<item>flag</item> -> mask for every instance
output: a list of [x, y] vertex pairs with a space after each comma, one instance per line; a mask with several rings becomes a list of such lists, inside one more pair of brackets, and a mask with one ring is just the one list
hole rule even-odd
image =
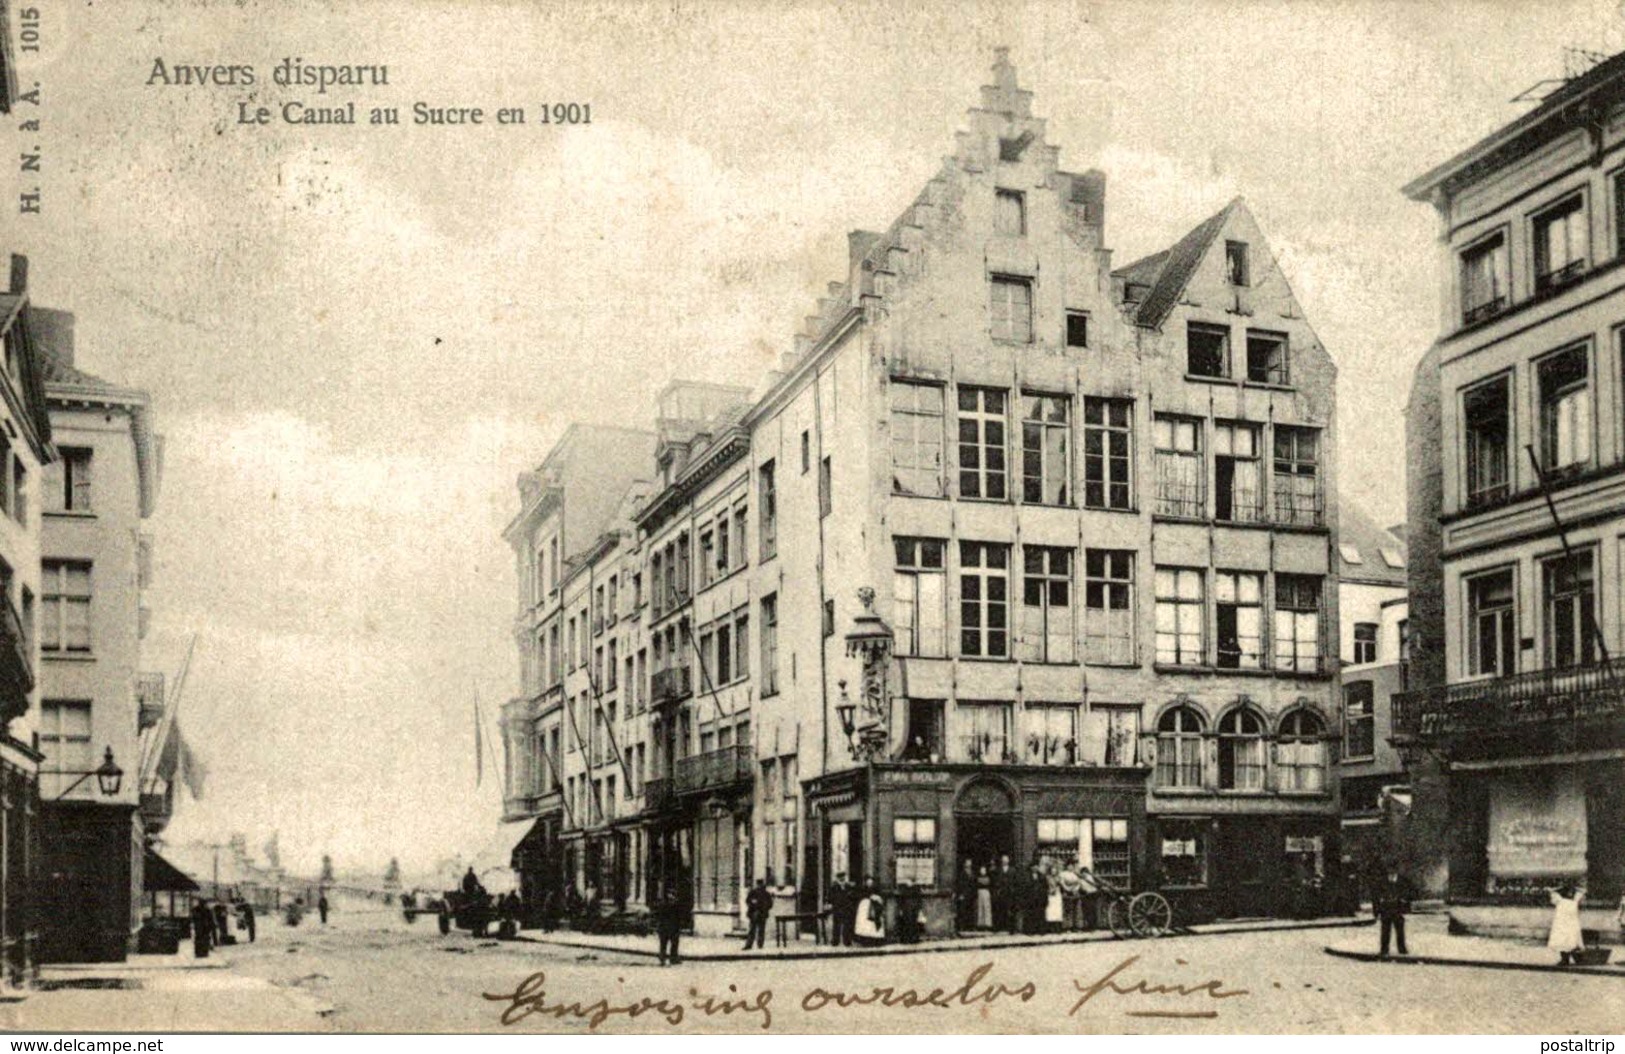
[[179, 745], [178, 756], [177, 775], [187, 788], [189, 793], [194, 801], [200, 801], [203, 795], [203, 788], [207, 773], [206, 767], [199, 756], [191, 749], [182, 736], [178, 724], [173, 733]]

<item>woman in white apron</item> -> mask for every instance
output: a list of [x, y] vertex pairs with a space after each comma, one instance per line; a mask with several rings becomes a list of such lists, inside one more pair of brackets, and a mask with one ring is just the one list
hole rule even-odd
[[1548, 948], [1559, 953], [1559, 964], [1568, 964], [1574, 961], [1574, 954], [1584, 948], [1584, 940], [1580, 920], [1579, 909], [1584, 897], [1584, 891], [1570, 882], [1558, 890], [1550, 891], [1550, 898], [1555, 910], [1548, 940]]
[[976, 905], [976, 928], [980, 930], [991, 930], [993, 926], [993, 920], [991, 886], [991, 880], [987, 869], [984, 865], [979, 871], [977, 882]]
[[853, 936], [857, 943], [867, 945], [876, 945], [884, 943], [885, 936], [883, 899], [873, 887], [865, 885], [864, 894], [858, 904], [853, 931]]
[[1052, 932], [1062, 929], [1065, 921], [1065, 907], [1062, 889], [1053, 867], [1046, 869], [1047, 893], [1044, 916], [1046, 930]]

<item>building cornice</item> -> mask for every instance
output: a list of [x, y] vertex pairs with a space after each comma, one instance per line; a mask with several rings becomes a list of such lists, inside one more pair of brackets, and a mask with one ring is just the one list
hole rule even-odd
[[677, 508], [690, 499], [706, 484], [718, 477], [722, 472], [745, 456], [750, 446], [748, 429], [742, 424], [736, 424], [720, 434], [699, 458], [686, 467], [682, 476], [653, 499], [636, 515], [640, 529], [652, 532], [669, 520]]

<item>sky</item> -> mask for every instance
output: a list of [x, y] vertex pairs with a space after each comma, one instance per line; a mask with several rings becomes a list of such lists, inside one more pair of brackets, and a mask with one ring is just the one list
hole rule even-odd
[[[1239, 193], [1247, 199], [1339, 372], [1343, 494], [1386, 524], [1403, 520], [1403, 407], [1413, 366], [1438, 330], [1437, 220], [1398, 187], [1525, 110], [1512, 96], [1563, 69], [1563, 48], [1625, 49], [1625, 15], [1606, 0], [1474, 3], [632, 4], [192, 2], [95, 4], [48, 0], [41, 53], [20, 55], [22, 83], [41, 82], [44, 213], [3, 221], [0, 246], [29, 254], [34, 301], [75, 312], [80, 368], [150, 392], [166, 443], [147, 667], [174, 673], [190, 636], [199, 637], [180, 720], [210, 771], [202, 800], [182, 800], [166, 837], [174, 844], [242, 831], [256, 847], [277, 830], [285, 863], [312, 872], [325, 852], [343, 869], [380, 873], [392, 855], [410, 870], [476, 851], [496, 832], [500, 798], [490, 767], [476, 787], [473, 700], [490, 716], [517, 690], [513, 557], [499, 533], [518, 509], [516, 475], [537, 464], [570, 421], [649, 422], [654, 394], [676, 376], [753, 385], [774, 364], [827, 281], [844, 277], [847, 231], [886, 228], [938, 167], [1004, 45], [1068, 169], [1107, 172], [1106, 238], [1118, 266], [1166, 246]], [[526, 107], [527, 125], [383, 129], [239, 124], [238, 109], [290, 101], [329, 105], [452, 106]], [[314, 64], [388, 64], [389, 87], [316, 91], [271, 84], [270, 71], [289, 55]], [[254, 87], [150, 84], [155, 59], [174, 64], [253, 64]], [[537, 124], [546, 102], [590, 103], [589, 126]], [[0, 195], [14, 195], [23, 176], [4, 174]]]

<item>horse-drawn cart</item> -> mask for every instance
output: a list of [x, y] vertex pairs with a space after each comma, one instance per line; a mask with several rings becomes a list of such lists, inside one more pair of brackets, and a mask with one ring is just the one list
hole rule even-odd
[[1174, 915], [1171, 903], [1159, 890], [1148, 890], [1136, 892], [1118, 887], [1086, 869], [1080, 869], [1081, 873], [1107, 901], [1107, 922], [1114, 935], [1121, 939], [1133, 937], [1151, 938], [1165, 936], [1174, 929]]

